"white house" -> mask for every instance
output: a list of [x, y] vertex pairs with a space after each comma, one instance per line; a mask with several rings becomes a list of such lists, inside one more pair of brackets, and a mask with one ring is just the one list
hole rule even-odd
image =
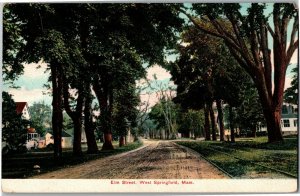
[[[281, 126], [283, 135], [297, 134], [298, 126], [298, 109], [297, 105], [288, 103], [283, 103], [282, 109], [281, 122]], [[257, 131], [267, 131], [267, 128], [264, 126], [260, 126], [259, 130]]]
[[284, 104], [282, 107], [282, 114], [281, 125], [283, 134], [297, 134], [298, 122], [298, 109], [297, 105], [291, 104]]
[[30, 114], [28, 109], [28, 105], [27, 102], [15, 102], [16, 106], [16, 110], [17, 114], [21, 114], [20, 113], [22, 114], [22, 118], [28, 120], [30, 119]]

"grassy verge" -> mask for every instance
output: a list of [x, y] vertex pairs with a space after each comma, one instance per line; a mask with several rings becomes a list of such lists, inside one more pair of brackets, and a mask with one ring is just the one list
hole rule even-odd
[[297, 137], [289, 137], [284, 139], [284, 142], [280, 143], [272, 143], [274, 144], [267, 143], [267, 137], [260, 137], [258, 138], [254, 138], [238, 140], [234, 143], [226, 142], [202, 141], [188, 141], [176, 142], [179, 144], [190, 148], [198, 152], [206, 158], [236, 178], [287, 178], [291, 177], [267, 168], [268, 167], [288, 173], [295, 176], [298, 176], [298, 165], [297, 154], [298, 142]]
[[[88, 154], [84, 153], [82, 156], [78, 157], [73, 156], [71, 150], [63, 151], [63, 155], [61, 160], [55, 160], [52, 152], [44, 153], [46, 152], [40, 153], [29, 153], [18, 155], [11, 156], [2, 158], [2, 178], [27, 178], [37, 174], [37, 173], [44, 173], [55, 170], [72, 166], [73, 165], [84, 163], [88, 161], [113, 155], [119, 154], [125, 152], [130, 151], [139, 147], [143, 145], [141, 141], [137, 141], [122, 147], [117, 147], [117, 145], [114, 145], [115, 149], [110, 151], [100, 151], [96, 154]], [[33, 169], [33, 165], [40, 165], [40, 170], [38, 171]]]

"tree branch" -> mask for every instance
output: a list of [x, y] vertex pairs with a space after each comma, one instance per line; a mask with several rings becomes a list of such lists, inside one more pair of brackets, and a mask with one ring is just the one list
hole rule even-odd
[[279, 14], [280, 9], [280, 5], [275, 3], [274, 5], [273, 12], [273, 19], [275, 35], [274, 38], [278, 43], [281, 43], [281, 39], [280, 24], [279, 22], [280, 20], [279, 16], [280, 12]]
[[290, 45], [294, 43], [294, 41], [296, 34], [298, 31], [298, 20], [299, 22], [298, 17], [295, 17], [294, 20], [295, 20], [293, 24], [291, 35], [290, 41]]
[[72, 110], [70, 106], [69, 97], [68, 87], [67, 80], [64, 74], [63, 77], [63, 94], [64, 102], [63, 100], [65, 110], [69, 116], [73, 119], [75, 116], [75, 112], [73, 111]]
[[298, 47], [299, 43], [299, 40], [296, 40], [293, 45], [291, 42], [287, 52], [287, 62], [290, 62], [291, 58], [293, 55], [295, 51]]
[[264, 73], [267, 87], [269, 95], [271, 96], [272, 94], [272, 79], [271, 75], [272, 73], [271, 56], [271, 52], [268, 47], [268, 33], [267, 28], [263, 19], [261, 19], [260, 24], [260, 29], [261, 33], [260, 40], [261, 49], [263, 57], [264, 63]]
[[230, 47], [229, 48], [229, 49], [231, 53], [241, 66], [242, 66], [251, 76], [253, 72], [252, 71], [249, 67], [247, 63], [248, 62], [244, 62], [246, 61], [241, 57], [240, 56], [237, 51]]
[[270, 26], [271, 25], [267, 24], [267, 28], [271, 35], [273, 39], [275, 38], [275, 34], [273, 30]]

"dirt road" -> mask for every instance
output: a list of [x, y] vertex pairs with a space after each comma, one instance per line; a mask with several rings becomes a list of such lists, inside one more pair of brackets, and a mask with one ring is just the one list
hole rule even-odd
[[133, 151], [101, 159], [95, 160], [82, 164], [32, 177], [34, 178], [51, 179], [51, 178], [58, 179], [211, 179], [228, 178], [227, 176], [203, 159], [196, 153], [173, 143], [169, 141], [149, 141], [145, 140], [144, 142], [145, 146]]

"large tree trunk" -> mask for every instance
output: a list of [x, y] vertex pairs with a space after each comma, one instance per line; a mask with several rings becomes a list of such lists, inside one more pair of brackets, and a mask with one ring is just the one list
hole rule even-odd
[[104, 143], [102, 147], [102, 150], [113, 150], [114, 148], [112, 144], [112, 133], [108, 132], [105, 132], [104, 135]]
[[[102, 88], [99, 83], [101, 81], [94, 81], [93, 86], [93, 88], [97, 97], [100, 107], [101, 114], [100, 117], [101, 122], [101, 126], [104, 136], [104, 143], [102, 147], [102, 150], [113, 150], [114, 148], [112, 144], [112, 136], [111, 123], [111, 119], [112, 101], [112, 97], [109, 97], [108, 86], [104, 83], [107, 82], [108, 81], [104, 81]], [[109, 95], [112, 96], [112, 94]]]
[[120, 136], [119, 139], [119, 147], [120, 147], [124, 146], [126, 142], [125, 141], [125, 136]]
[[235, 135], [234, 126], [233, 117], [233, 113], [232, 106], [229, 105], [229, 122], [230, 126], [229, 124], [230, 128], [231, 142], [235, 142]]
[[[84, 118], [85, 132], [87, 140], [87, 144], [88, 148], [87, 153], [91, 154], [96, 153], [98, 152], [98, 148], [95, 137], [94, 132], [94, 127], [92, 122], [91, 113], [92, 112], [91, 107], [91, 103], [92, 101], [90, 93], [90, 86], [91, 82], [92, 81], [88, 80], [85, 86], [85, 90], [89, 92], [87, 92], [85, 101]], [[87, 39], [89, 34], [88, 29], [88, 23], [83, 19], [85, 18], [81, 18], [80, 23], [80, 32], [81, 46], [83, 50], [83, 54], [86, 59], [88, 58], [86, 49], [87, 47]], [[90, 67], [92, 66], [88, 65], [88, 69], [92, 68]]]
[[260, 74], [256, 81], [256, 84], [261, 102], [262, 104], [264, 116], [266, 120], [268, 137], [268, 142], [273, 143], [271, 142], [283, 141], [281, 126], [281, 110], [283, 99], [283, 95], [284, 81], [275, 81], [275, 84], [277, 84], [277, 90], [274, 90], [274, 93], [273, 98], [272, 100], [266, 88], [264, 88], [259, 84], [264, 81], [262, 75], [264, 73], [258, 72]]
[[223, 101], [219, 99], [216, 101], [218, 113], [218, 117], [220, 129], [220, 141], [224, 141], [224, 128], [223, 115], [222, 102]]
[[72, 119], [73, 121], [74, 128], [73, 145], [73, 153], [75, 156], [79, 156], [82, 155], [81, 143], [81, 139], [82, 125], [81, 118], [82, 117], [78, 116]]
[[73, 122], [74, 127], [73, 144], [73, 155], [78, 156], [82, 155], [81, 143], [82, 125], [82, 117], [84, 98], [83, 93], [83, 88], [81, 87], [78, 88], [78, 94], [76, 107], [75, 111], [72, 110], [70, 105], [71, 105], [69, 101], [69, 84], [66, 75], [63, 75], [63, 90], [64, 104], [65, 110], [67, 113], [71, 118]]
[[216, 135], [216, 130], [217, 130], [215, 118], [214, 112], [212, 107], [212, 103], [210, 103], [209, 106], [209, 110], [211, 122], [212, 132], [212, 140], [215, 141], [217, 140]]
[[62, 147], [61, 143], [62, 137], [63, 117], [62, 110], [62, 82], [61, 73], [58, 73], [58, 71], [57, 66], [52, 64], [50, 65], [52, 77], [53, 99], [52, 104], [53, 109], [52, 120], [52, 125], [54, 141], [54, 157], [57, 158], [61, 158], [62, 154]]
[[96, 153], [98, 152], [98, 148], [95, 137], [94, 131], [94, 127], [92, 122], [91, 111], [92, 113], [91, 106], [91, 98], [89, 93], [86, 97], [85, 103], [84, 114], [84, 119], [85, 131], [87, 140], [87, 144], [88, 148], [87, 153], [91, 154]]
[[271, 142], [283, 141], [281, 126], [281, 122], [280, 124], [281, 118], [281, 111], [274, 111], [276, 112], [268, 111], [264, 111], [266, 119], [267, 126], [268, 132], [268, 142], [273, 143]]
[[205, 117], [205, 123], [204, 127], [205, 131], [205, 140], [211, 140], [210, 133], [210, 129], [209, 114], [209, 109], [206, 103], [205, 105], [204, 111]]

